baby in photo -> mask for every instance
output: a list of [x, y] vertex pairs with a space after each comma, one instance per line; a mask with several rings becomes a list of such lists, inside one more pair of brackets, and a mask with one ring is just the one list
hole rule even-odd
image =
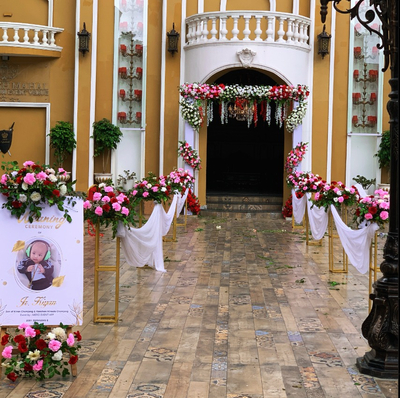
[[29, 244], [26, 250], [26, 254], [27, 258], [21, 261], [17, 267], [18, 271], [23, 274], [25, 274], [29, 281], [28, 287], [34, 290], [42, 290], [52, 286], [54, 268], [50, 261], [51, 254], [50, 247], [47, 242], [40, 240], [36, 240]]

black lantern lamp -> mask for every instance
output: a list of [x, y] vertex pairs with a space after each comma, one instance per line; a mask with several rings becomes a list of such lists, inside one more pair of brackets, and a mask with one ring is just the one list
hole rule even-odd
[[174, 24], [173, 22], [173, 27], [171, 31], [169, 32], [167, 32], [168, 42], [168, 50], [172, 55], [176, 52], [178, 52], [178, 48], [179, 34], [174, 28]]
[[326, 27], [324, 23], [323, 30], [317, 37], [318, 41], [318, 54], [320, 54], [324, 59], [325, 55], [329, 55], [329, 47], [330, 43], [331, 35], [326, 32], [325, 29]]
[[[399, 276], [398, 238], [399, 222], [398, 204], [399, 162], [398, 156], [399, 146], [398, 67], [399, 26], [398, 13], [398, 0], [371, 0], [369, 9], [365, 12], [361, 7], [364, 2], [359, 0], [351, 9], [340, 9], [338, 6], [341, 0], [320, 0], [321, 23], [325, 22], [328, 9], [328, 3], [332, 2], [336, 11], [345, 14], [350, 14], [351, 19], [355, 18], [368, 32], [377, 34], [381, 42], [377, 43], [377, 49], [383, 49], [385, 63], [382, 72], [390, 68], [390, 75], [389, 83], [391, 87], [387, 108], [390, 118], [390, 181], [390, 209], [389, 230], [383, 253], [384, 259], [380, 266], [383, 276], [374, 283], [374, 292], [369, 296], [373, 303], [371, 311], [362, 326], [362, 334], [368, 341], [371, 350], [362, 357], [357, 359], [356, 365], [361, 373], [383, 378], [392, 378], [397, 379], [399, 375]], [[381, 25], [381, 30], [374, 23], [375, 18], [379, 18]]]
[[87, 24], [83, 23], [83, 28], [81, 32], [77, 32], [77, 33], [79, 40], [79, 51], [82, 52], [83, 56], [84, 56], [86, 52], [89, 52], [89, 44], [90, 34], [86, 29], [86, 25]]

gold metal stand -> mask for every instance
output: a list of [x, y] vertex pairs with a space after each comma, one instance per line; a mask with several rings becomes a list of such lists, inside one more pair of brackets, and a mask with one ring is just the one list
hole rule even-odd
[[[333, 273], [348, 273], [348, 257], [343, 248], [343, 252], [342, 269], [335, 268], [334, 265], [333, 253], [334, 251], [333, 243], [334, 239], [340, 237], [336, 234], [334, 234], [333, 221], [333, 216], [331, 212], [329, 212], [328, 226], [329, 248], [329, 271]], [[347, 226], [347, 208], [342, 209], [342, 216], [344, 213], [344, 221]]]
[[[380, 267], [377, 266], [377, 258], [378, 254], [377, 237], [378, 233], [376, 230], [375, 235], [373, 241], [371, 242], [370, 249], [369, 273], [369, 297], [372, 292], [373, 288], [373, 284], [376, 282], [377, 278], [377, 273], [380, 272]], [[371, 301], [368, 297], [368, 306], [369, 312], [371, 311], [372, 303], [372, 299]]]
[[142, 227], [143, 223], [144, 213], [144, 202], [142, 199], [139, 204], [139, 228]]
[[184, 206], [184, 223], [177, 223], [176, 226], [184, 226], [186, 229], [187, 223], [187, 198], [186, 198]]
[[304, 225], [305, 223], [305, 216], [303, 216], [303, 219], [301, 224], [297, 225], [296, 225], [293, 213], [292, 215], [292, 229], [302, 229], [306, 226]]
[[[11, 329], [15, 329], [19, 327], [17, 326], [2, 326], [0, 332], [0, 341], [7, 332], [8, 327], [9, 328]], [[73, 363], [75, 364], [70, 364], [71, 374], [74, 377], [78, 376], [77, 375], [77, 363]], [[46, 327], [48, 332], [49, 332], [54, 328], [59, 327], [59, 325], [47, 325]], [[66, 330], [66, 334], [68, 335], [73, 332], [72, 331], [72, 326], [67, 326]], [[12, 354], [16, 354], [20, 351], [16, 348], [17, 347], [13, 348]], [[2, 366], [0, 366], [0, 379], [2, 375]]]
[[[120, 256], [120, 238], [116, 237], [116, 261], [115, 265], [108, 266], [99, 264], [99, 260], [100, 252], [99, 254], [100, 244], [100, 226], [98, 222], [96, 226], [95, 245], [95, 262], [94, 285], [94, 305], [93, 322], [112, 323], [110, 322], [117, 323], [118, 321], [118, 315], [119, 293], [119, 278]], [[115, 272], [115, 315], [99, 315], [98, 312], [99, 281], [99, 272], [103, 271], [110, 272]]]
[[322, 239], [318, 240], [310, 240], [309, 237], [309, 224], [308, 209], [306, 205], [305, 213], [305, 217], [306, 233], [306, 245], [309, 246], [322, 246]]
[[[163, 241], [166, 242], [177, 242], [176, 234], [177, 232], [177, 206], [174, 213], [173, 223], [172, 221], [173, 231], [172, 238], [163, 237]], [[166, 203], [163, 204], [165, 205], [163, 205], [166, 212], [167, 212]]]

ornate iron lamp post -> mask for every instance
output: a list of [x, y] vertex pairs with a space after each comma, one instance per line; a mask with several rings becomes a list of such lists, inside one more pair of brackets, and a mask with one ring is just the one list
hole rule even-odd
[[[398, 89], [398, 0], [370, 0], [370, 8], [364, 15], [360, 12], [361, 0], [350, 9], [342, 10], [337, 7], [342, 0], [320, 0], [321, 7], [320, 11], [322, 24], [326, 19], [328, 3], [332, 2], [336, 11], [345, 14], [350, 14], [351, 19], [355, 18], [371, 33], [377, 34], [382, 42], [377, 45], [377, 49], [383, 49], [385, 62], [383, 71], [387, 70], [390, 65], [391, 75], [389, 82], [391, 90], [387, 107], [390, 118], [391, 162], [390, 167], [391, 178], [390, 183], [390, 212], [389, 231], [384, 250], [384, 259], [380, 267], [383, 276], [374, 284], [374, 292], [370, 297], [373, 301], [372, 309], [362, 326], [362, 332], [372, 349], [361, 358], [357, 358], [357, 366], [361, 373], [384, 378], [398, 378], [399, 317], [399, 295], [398, 232], [399, 223], [397, 210], [398, 204], [398, 180], [399, 176], [398, 149], [398, 128], [399, 124]], [[376, 16], [380, 19], [382, 30], [374, 29], [371, 25]]]

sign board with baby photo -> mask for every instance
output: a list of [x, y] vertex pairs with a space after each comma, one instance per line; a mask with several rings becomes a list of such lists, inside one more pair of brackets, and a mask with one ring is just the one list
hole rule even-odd
[[81, 325], [83, 313], [83, 209], [82, 200], [76, 198], [76, 205], [68, 209], [72, 219], [72, 223], [68, 223], [56, 206], [44, 208], [39, 219], [35, 219], [30, 224], [27, 213], [18, 219], [6, 209], [1, 208], [4, 199], [0, 197], [0, 245], [2, 253], [0, 280], [0, 326], [18, 325], [22, 323], [32, 324], [36, 322], [46, 325], [56, 325], [62, 323], [66, 325]]

